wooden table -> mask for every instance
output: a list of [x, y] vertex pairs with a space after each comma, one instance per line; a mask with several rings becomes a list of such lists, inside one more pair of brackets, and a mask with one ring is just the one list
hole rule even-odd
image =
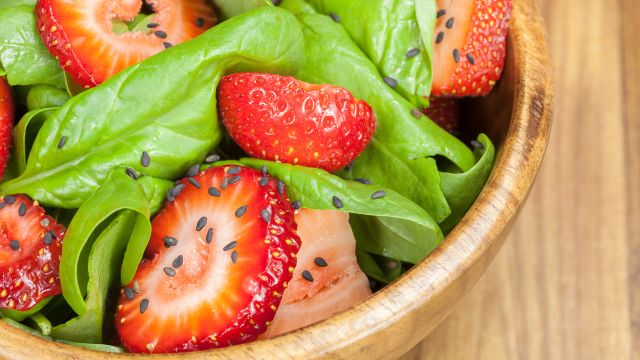
[[546, 158], [528, 202], [504, 247], [477, 285], [450, 317], [423, 342], [406, 355], [407, 359], [640, 359], [640, 0], [540, 0], [539, 4], [546, 19], [556, 76], [556, 109], [554, 127]]

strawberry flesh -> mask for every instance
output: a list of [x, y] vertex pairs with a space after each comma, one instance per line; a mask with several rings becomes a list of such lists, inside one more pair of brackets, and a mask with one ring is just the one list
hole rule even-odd
[[439, 97], [432, 97], [430, 99], [430, 107], [423, 109], [423, 113], [441, 127], [450, 132], [454, 131], [458, 129], [460, 113], [459, 112], [459, 101], [457, 98]]
[[113, 21], [131, 22], [142, 9], [143, 2], [139, 0], [121, 0], [117, 1], [97, 0], [88, 1], [66, 0], [39, 0], [36, 7], [37, 25], [42, 40], [52, 54], [57, 57], [62, 68], [80, 85], [86, 88], [96, 86], [120, 71], [145, 59], [171, 46], [188, 40], [202, 33], [215, 24], [217, 20], [214, 10], [207, 0], [147, 0], [144, 2], [156, 12], [151, 27], [145, 27], [144, 31], [135, 31], [116, 34], [113, 30]]
[[434, 72], [432, 90], [432, 94], [438, 96], [481, 96], [489, 93], [500, 76], [503, 68], [506, 51], [506, 38], [513, 0], [437, 0], [438, 15], [434, 37], [434, 53], [433, 66]]
[[15, 108], [11, 88], [4, 77], [0, 77], [0, 179], [2, 179], [4, 172], [9, 161], [10, 148], [11, 144], [11, 134], [15, 113]]
[[213, 167], [191, 178], [181, 180], [177, 186], [183, 188], [173, 201], [168, 204], [152, 221], [152, 234], [145, 255], [131, 284], [121, 292], [116, 318], [116, 327], [123, 345], [128, 351], [153, 353], [182, 352], [229, 346], [253, 340], [266, 330], [280, 303], [282, 293], [291, 279], [300, 245], [293, 209], [281, 184], [255, 170], [238, 166]]
[[0, 308], [23, 311], [31, 309], [46, 297], [61, 294], [61, 289], [59, 275], [59, 264], [62, 247], [62, 242], [66, 231], [64, 227], [56, 223], [54, 219], [46, 215], [42, 208], [24, 195], [2, 197], [0, 203]]
[[328, 85], [316, 85], [303, 82], [292, 77], [269, 74], [247, 73], [241, 73], [226, 76], [222, 79], [218, 91], [219, 110], [221, 118], [230, 135], [243, 150], [253, 157], [324, 169], [331, 172], [339, 169], [345, 166], [363, 152], [374, 134], [377, 124], [372, 108], [366, 102], [355, 99], [349, 91], [339, 87]]

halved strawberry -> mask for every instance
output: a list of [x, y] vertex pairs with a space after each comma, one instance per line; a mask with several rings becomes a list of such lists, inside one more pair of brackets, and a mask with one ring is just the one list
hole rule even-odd
[[437, 0], [437, 6], [438, 10], [434, 42], [433, 75], [432, 95], [460, 96], [479, 96], [488, 94], [501, 75], [506, 51], [506, 37], [512, 6], [512, 0]]
[[0, 179], [2, 179], [4, 172], [9, 161], [9, 155], [11, 143], [11, 134], [15, 113], [15, 105], [13, 100], [11, 88], [4, 77], [0, 77]]
[[240, 147], [253, 157], [321, 168], [331, 172], [340, 169], [356, 158], [368, 145], [377, 127], [376, 119], [371, 107], [364, 101], [356, 100], [348, 90], [330, 85], [316, 85], [303, 82], [292, 77], [269, 74], [247, 73], [239, 73], [224, 77], [219, 85], [218, 98], [220, 116], [230, 135]]
[[46, 215], [43, 209], [24, 195], [0, 197], [0, 308], [24, 311], [31, 309], [47, 297], [60, 294], [61, 290], [59, 275], [59, 263], [62, 247], [62, 242], [66, 232], [65, 228]]
[[[39, 0], [36, 7], [37, 25], [41, 38], [51, 53], [58, 58], [62, 68], [70, 74], [77, 83], [86, 88], [98, 85], [114, 74], [173, 45], [186, 41], [202, 33], [215, 24], [217, 20], [213, 7], [207, 0], [122, 0], [115, 1], [103, 0], [80, 1], [76, 0]], [[148, 24], [138, 31], [126, 31], [120, 35], [114, 32], [114, 25], [133, 21], [143, 8], [143, 4], [152, 9], [155, 15]]]
[[130, 351], [156, 353], [181, 352], [228, 346], [252, 340], [265, 331], [280, 304], [282, 294], [292, 276], [300, 244], [297, 234], [292, 205], [288, 201], [283, 184], [255, 170], [238, 166], [213, 167], [193, 177], [181, 180], [174, 189], [175, 198], [153, 219], [151, 239], [145, 255], [131, 284], [122, 291], [116, 316], [116, 327], [124, 347]]
[[453, 131], [458, 128], [459, 120], [459, 100], [455, 98], [443, 97], [438, 97], [430, 96], [430, 106], [422, 110], [423, 113], [445, 130], [449, 131]]

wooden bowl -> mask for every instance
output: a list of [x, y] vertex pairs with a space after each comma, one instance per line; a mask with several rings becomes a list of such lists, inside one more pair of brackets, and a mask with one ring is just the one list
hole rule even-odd
[[439, 248], [400, 279], [380, 291], [363, 303], [343, 313], [317, 324], [268, 341], [260, 341], [219, 350], [183, 354], [159, 355], [107, 354], [47, 341], [14, 328], [0, 321], [0, 356], [21, 359], [88, 359], [92, 360], [136, 358], [153, 359], [268, 359], [276, 358], [303, 359], [318, 357], [331, 357], [349, 359], [388, 359], [401, 355], [419, 342], [449, 314], [464, 294], [478, 279], [500, 248], [527, 196], [541, 162], [549, 137], [553, 104], [552, 72], [541, 17], [534, 0], [515, 0], [508, 42], [508, 51], [504, 76], [489, 97], [468, 101], [465, 106], [468, 127], [462, 131], [468, 134], [487, 133], [498, 146], [498, 155], [495, 168], [486, 186], [472, 208]]

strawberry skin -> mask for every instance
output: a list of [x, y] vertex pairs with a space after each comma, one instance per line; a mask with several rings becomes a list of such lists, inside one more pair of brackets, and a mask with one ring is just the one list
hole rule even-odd
[[46, 215], [43, 209], [24, 195], [2, 197], [0, 203], [0, 308], [24, 311], [31, 309], [46, 297], [60, 294], [61, 288], [59, 277], [59, 264], [62, 247], [62, 242], [66, 232], [65, 228]]
[[178, 194], [153, 220], [151, 238], [142, 261], [131, 284], [122, 290], [115, 319], [117, 331], [125, 348], [132, 352], [160, 353], [193, 351], [228, 346], [253, 340], [263, 333], [274, 317], [284, 291], [292, 277], [300, 244], [292, 206], [289, 202], [283, 185], [255, 170], [239, 166], [213, 167], [193, 177], [181, 180], [174, 190]]
[[434, 73], [432, 89], [432, 94], [438, 96], [480, 96], [487, 95], [501, 76], [506, 52], [506, 38], [512, 6], [512, 0], [437, 0], [438, 14], [434, 42], [434, 59], [433, 63]]
[[11, 88], [4, 77], [0, 77], [0, 179], [2, 178], [7, 165], [9, 161], [9, 157], [11, 144], [11, 134], [15, 113], [15, 108]]
[[252, 157], [320, 168], [333, 172], [345, 166], [363, 152], [370, 141], [377, 127], [376, 119], [371, 107], [364, 101], [356, 100], [348, 90], [336, 86], [307, 84], [292, 77], [269, 74], [247, 73], [240, 73], [226, 76], [222, 79], [218, 91], [219, 112], [222, 120], [232, 138]]
[[188, 40], [202, 33], [215, 24], [217, 20], [213, 7], [205, 0], [145, 0], [146, 4], [152, 7], [156, 14], [153, 18], [152, 27], [146, 27], [144, 31], [126, 32], [122, 34], [113, 33], [113, 20], [132, 21], [142, 9], [142, 0], [124, 0], [120, 1], [102, 0], [81, 1], [73, 0], [39, 0], [36, 6], [37, 25], [41, 38], [49, 50], [59, 61], [62, 68], [69, 73], [76, 82], [85, 88], [96, 86], [120, 71], [145, 59], [171, 46]]
[[449, 132], [457, 130], [459, 122], [459, 100], [455, 98], [439, 97], [430, 96], [430, 106], [422, 110], [423, 113], [441, 127]]

